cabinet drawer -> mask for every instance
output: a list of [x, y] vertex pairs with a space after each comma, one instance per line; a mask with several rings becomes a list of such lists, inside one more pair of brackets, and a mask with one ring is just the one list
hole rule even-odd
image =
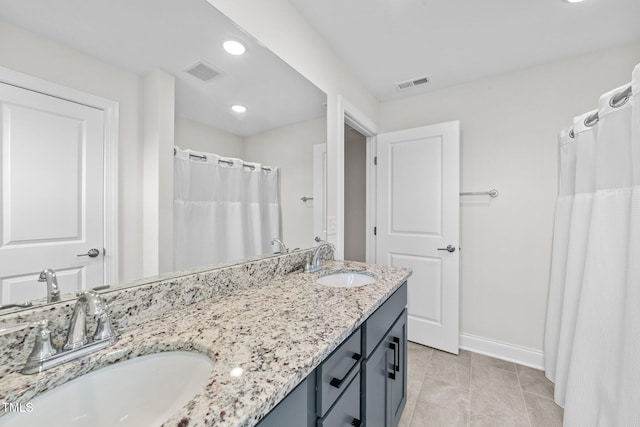
[[359, 373], [360, 361], [362, 360], [361, 341], [361, 330], [359, 329], [353, 334], [334, 351], [317, 369], [317, 408], [319, 416], [323, 416], [336, 400], [345, 390], [353, 378]]
[[403, 311], [407, 303], [407, 282], [405, 282], [387, 301], [372, 314], [363, 326], [364, 334], [364, 347], [365, 357], [369, 357], [370, 355], [386, 334], [393, 324]]
[[359, 426], [361, 422], [360, 401], [360, 374], [358, 373], [351, 381], [335, 406], [327, 413], [325, 417], [318, 419], [317, 427], [338, 427]]

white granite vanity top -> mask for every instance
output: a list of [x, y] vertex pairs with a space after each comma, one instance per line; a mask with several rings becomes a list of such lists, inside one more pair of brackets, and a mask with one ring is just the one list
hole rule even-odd
[[[327, 262], [320, 272], [309, 274], [296, 272], [246, 288], [236, 289], [226, 295], [201, 301], [186, 307], [170, 309], [157, 318], [118, 331], [119, 341], [113, 346], [88, 356], [49, 370], [39, 375], [23, 375], [13, 370], [2, 376], [0, 391], [1, 399], [25, 403], [37, 395], [92, 370], [141, 355], [172, 350], [188, 350], [202, 352], [214, 360], [214, 369], [209, 382], [201, 392], [179, 412], [166, 422], [164, 426], [253, 426], [322, 362], [332, 351], [373, 313], [410, 275], [410, 270], [351, 262]], [[315, 277], [339, 270], [366, 271], [377, 279], [374, 284], [352, 288], [327, 287], [314, 283]], [[234, 368], [242, 368], [242, 376], [229, 375]]]

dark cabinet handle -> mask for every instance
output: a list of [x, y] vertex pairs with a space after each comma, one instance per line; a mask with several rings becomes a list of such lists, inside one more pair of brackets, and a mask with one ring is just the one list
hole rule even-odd
[[351, 367], [342, 379], [335, 378], [331, 378], [330, 385], [337, 388], [340, 388], [342, 384], [358, 366], [360, 361], [362, 357], [360, 354], [354, 353], [352, 357], [355, 361], [354, 365]]
[[400, 339], [397, 337], [392, 337], [393, 342], [389, 343], [389, 349], [392, 349], [394, 354], [393, 359], [393, 365], [392, 372], [388, 373], [389, 378], [395, 381], [396, 377], [396, 372], [400, 372], [400, 365], [399, 367], [400, 359]]
[[351, 423], [352, 426], [359, 427], [362, 425], [362, 421], [358, 419], [354, 419]]
[[397, 337], [392, 337], [393, 341], [396, 345], [398, 354], [396, 359], [394, 353], [394, 368], [396, 372], [399, 372], [400, 368], [399, 364], [400, 362], [400, 339]]
[[397, 379], [396, 378], [395, 369], [397, 362], [396, 353], [398, 344], [394, 342], [390, 342], [392, 343], [389, 343], [389, 349], [393, 349], [393, 367], [391, 372], [388, 372], [388, 377], [393, 380]]

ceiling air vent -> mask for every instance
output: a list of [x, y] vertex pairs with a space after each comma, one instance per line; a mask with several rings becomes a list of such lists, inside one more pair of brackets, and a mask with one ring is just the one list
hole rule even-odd
[[406, 89], [421, 85], [423, 85], [429, 83], [430, 79], [427, 75], [422, 77], [403, 82], [395, 84], [396, 88], [399, 89]]
[[207, 82], [211, 80], [220, 74], [219, 72], [215, 70], [210, 66], [203, 62], [199, 62], [185, 70], [188, 73], [202, 81]]

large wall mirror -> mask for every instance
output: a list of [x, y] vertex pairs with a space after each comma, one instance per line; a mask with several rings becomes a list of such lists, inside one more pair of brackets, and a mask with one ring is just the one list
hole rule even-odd
[[[55, 269], [63, 300], [74, 297], [77, 290], [107, 285], [90, 276], [86, 267], [117, 251], [117, 271], [109, 286], [130, 286], [158, 279], [143, 273], [144, 243], [143, 226], [155, 218], [145, 218], [144, 170], [148, 155], [144, 145], [149, 133], [149, 109], [162, 110], [161, 101], [148, 94], [155, 81], [148, 76], [159, 75], [169, 81], [174, 145], [185, 152], [217, 154], [223, 160], [238, 159], [279, 168], [280, 236], [290, 249], [311, 247], [323, 214], [313, 196], [323, 178], [323, 145], [326, 154], [326, 95], [267, 49], [259, 44], [204, 0], [113, 0], [108, 2], [93, 0], [0, 0], [0, 105], [1, 123], [0, 166], [0, 305], [43, 302], [48, 286], [38, 280], [42, 269]], [[91, 192], [84, 191], [90, 174], [104, 180], [99, 167], [91, 167], [86, 159], [91, 134], [103, 135], [104, 124], [91, 107], [18, 86], [1, 76], [15, 72], [64, 88], [118, 103], [117, 144], [117, 248], [94, 248], [87, 236], [86, 228], [95, 223], [104, 226], [100, 211], [94, 216], [77, 200], [91, 199]], [[237, 56], [222, 49], [226, 40], [242, 43], [246, 53]], [[279, 245], [267, 246], [258, 257], [281, 251]], [[73, 245], [67, 264], [58, 260], [64, 249]], [[245, 105], [247, 111], [239, 114], [230, 108], [235, 105]]]

